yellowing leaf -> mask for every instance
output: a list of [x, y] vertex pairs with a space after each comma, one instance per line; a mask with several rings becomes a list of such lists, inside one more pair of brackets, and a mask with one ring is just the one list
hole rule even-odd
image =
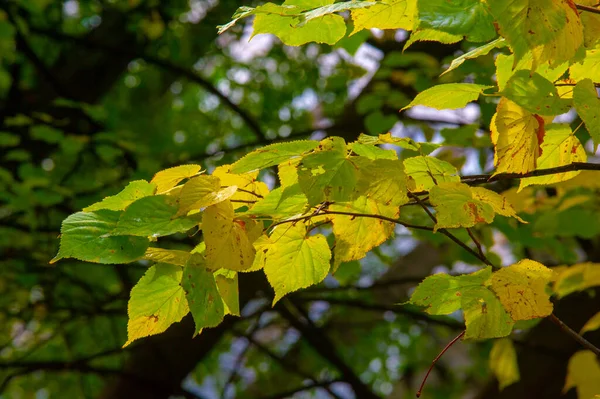
[[504, 337], [511, 334], [514, 322], [505, 310], [498, 298], [488, 289], [484, 287], [479, 287], [466, 292], [462, 299], [461, 304], [465, 318], [466, 330], [464, 339], [484, 339]]
[[199, 334], [203, 328], [211, 327], [215, 327], [222, 321], [225, 314], [224, 303], [217, 287], [213, 273], [207, 270], [204, 258], [200, 255], [193, 255], [189, 260], [185, 267], [181, 281], [181, 286], [185, 293], [185, 296], [195, 323], [195, 335]]
[[[514, 73], [520, 70], [531, 70], [533, 66], [533, 55], [529, 52], [515, 65], [514, 61], [515, 57], [514, 54], [507, 55], [503, 54], [498, 54], [495, 61], [496, 69], [496, 77], [499, 90], [501, 91], [505, 89], [507, 83]], [[553, 68], [548, 64], [540, 65], [535, 72], [551, 82], [554, 82], [562, 76], [569, 66], [569, 62], [565, 62]]]
[[278, 165], [278, 176], [282, 187], [290, 186], [294, 184], [298, 183], [298, 176], [297, 167], [301, 159], [302, 158], [295, 158], [282, 163]]
[[593, 140], [595, 151], [600, 143], [600, 102], [594, 83], [589, 79], [585, 79], [578, 82], [573, 91], [573, 100], [576, 111], [584, 122], [589, 133]]
[[231, 166], [231, 173], [243, 173], [258, 170], [277, 165], [292, 158], [301, 156], [303, 154], [314, 149], [320, 142], [313, 140], [307, 140], [303, 141], [296, 141], [272, 144], [258, 149], [246, 155]]
[[[395, 227], [394, 223], [385, 221], [380, 219], [364, 217], [356, 217], [348, 215], [332, 215], [333, 225], [333, 231], [336, 239], [335, 243], [334, 256], [335, 261], [334, 272], [340, 263], [363, 258], [372, 249], [387, 240], [393, 232]], [[396, 206], [389, 206], [383, 205], [365, 197], [361, 196], [352, 203], [330, 205], [330, 211], [348, 212], [375, 215], [380, 215], [392, 218], [397, 218], [399, 213], [399, 208]]]
[[451, 276], [447, 274], [440, 273], [429, 276], [424, 281], [420, 283], [411, 296], [410, 301], [414, 305], [426, 307], [425, 312], [434, 315], [445, 315], [453, 313], [461, 308], [463, 296], [470, 290], [480, 289], [493, 273], [491, 267], [487, 267], [474, 273], [458, 276]]
[[559, 64], [572, 58], [583, 43], [583, 32], [578, 13], [567, 1], [559, 0], [495, 0], [487, 2], [491, 12], [495, 18], [501, 33], [509, 43], [515, 55], [517, 63], [528, 51], [534, 51], [534, 70], [540, 65], [548, 61], [552, 63]]
[[174, 265], [164, 264], [158, 264], [149, 268], [145, 274], [132, 289], [128, 307], [128, 340], [124, 346], [128, 345], [136, 339], [164, 332], [170, 325], [181, 320], [189, 311], [188, 305], [183, 288], [180, 284], [183, 273], [183, 268]]
[[578, 399], [587, 399], [594, 398], [600, 391], [600, 365], [595, 354], [588, 350], [576, 352], [570, 359], [567, 370], [567, 376], [563, 392], [567, 392], [570, 388], [576, 388]]
[[343, 17], [334, 14], [330, 14], [315, 18], [301, 25], [302, 20], [297, 17], [284, 17], [274, 14], [265, 14], [261, 13], [256, 16], [253, 25], [254, 30], [252, 36], [263, 33], [272, 34], [276, 35], [284, 44], [292, 46], [298, 46], [310, 42], [324, 43], [330, 45], [334, 44], [344, 37], [346, 30], [346, 26]]
[[358, 184], [360, 192], [370, 199], [381, 204], [399, 206], [406, 204], [409, 200], [407, 195], [406, 176], [404, 172], [404, 167], [402, 162], [398, 160], [376, 159], [365, 167], [361, 172]]
[[[584, 45], [588, 48], [593, 48], [600, 40], [600, 15], [589, 12], [583, 12], [579, 14], [583, 25], [584, 41]], [[583, 5], [595, 7], [599, 9], [597, 0], [578, 0], [577, 3]]]
[[569, 73], [570, 77], [576, 81], [579, 81], [587, 78], [592, 80], [595, 83], [600, 83], [600, 49], [594, 49], [590, 50], [587, 50], [585, 57], [581, 63], [576, 63], [572, 65], [569, 69]]
[[240, 316], [239, 299], [238, 277], [238, 273], [236, 272], [224, 269], [219, 269], [213, 274], [220, 294], [223, 300], [225, 314], [231, 314], [236, 316]]
[[320, 283], [327, 275], [329, 270], [331, 254], [326, 238], [322, 234], [306, 237], [306, 226], [301, 223], [276, 226], [270, 238], [272, 245], [268, 246], [264, 261], [264, 270], [268, 280], [275, 291], [274, 304], [288, 293]]
[[174, 265], [181, 266], [185, 266], [190, 256], [190, 252], [184, 251], [150, 247], [146, 251], [142, 259], [148, 260], [159, 263], [168, 263]]
[[579, 334], [583, 334], [587, 332], [594, 331], [598, 329], [600, 329], [600, 312], [597, 312], [593, 317], [588, 320], [582, 328]]
[[459, 42], [463, 39], [463, 35], [457, 35], [432, 29], [419, 29], [412, 32], [409, 37], [404, 46], [403, 50], [406, 50], [417, 41], [433, 41], [440, 42], [446, 44], [451, 44]]
[[156, 184], [156, 194], [161, 194], [176, 186], [181, 181], [187, 178], [190, 178], [196, 175], [202, 170], [200, 165], [191, 164], [189, 165], [183, 165], [167, 169], [156, 173], [150, 182]]
[[418, 105], [426, 106], [440, 110], [443, 109], [456, 109], [465, 107], [469, 103], [478, 99], [481, 93], [485, 90], [492, 87], [483, 85], [467, 83], [449, 83], [447, 84], [440, 84], [432, 87], [421, 92], [413, 99], [409, 105], [405, 106], [402, 110]]
[[540, 152], [540, 145], [545, 137], [544, 119], [531, 113], [515, 103], [503, 97], [498, 104], [497, 111], [491, 122], [491, 135], [495, 148], [495, 160], [496, 170], [494, 175], [501, 173], [525, 173], [535, 169]]
[[377, 5], [366, 8], [351, 10], [351, 14], [354, 25], [354, 29], [352, 35], [364, 29], [370, 29], [374, 28], [381, 29], [399, 29], [412, 30], [416, 15], [416, 0], [389, 0], [387, 1], [379, 1]]
[[568, 112], [570, 110], [572, 101], [569, 99], [560, 97], [558, 92], [554, 84], [544, 77], [537, 73], [532, 73], [526, 70], [519, 70], [511, 76], [502, 92], [505, 97], [521, 106], [527, 110], [535, 114], [552, 116]]
[[215, 176], [207, 176], [203, 175], [191, 179], [183, 185], [178, 197], [177, 201], [179, 205], [178, 215], [186, 214], [191, 210], [204, 208], [226, 200], [232, 197], [237, 192], [237, 186], [234, 185], [221, 189], [221, 183], [219, 178]]
[[255, 251], [248, 233], [253, 227], [250, 221], [247, 222], [239, 219], [234, 219], [234, 211], [229, 199], [225, 201], [208, 207], [204, 212], [202, 227], [204, 238], [206, 245], [205, 255], [207, 262], [207, 267], [213, 270], [223, 268], [236, 271], [244, 270], [251, 267], [254, 259]]
[[444, 182], [460, 182], [460, 177], [456, 168], [448, 162], [429, 156], [418, 156], [405, 159], [404, 162], [405, 172], [407, 176], [407, 187], [412, 192], [427, 191], [436, 184]]
[[558, 271], [558, 276], [554, 282], [554, 290], [559, 297], [563, 297], [571, 293], [584, 290], [596, 286], [600, 286], [600, 264], [587, 262], [574, 265], [567, 268], [563, 268]]
[[[543, 169], [557, 167], [567, 165], [576, 162], [587, 162], [587, 155], [580, 141], [573, 133], [568, 125], [558, 124], [551, 124], [546, 126], [546, 133], [541, 148], [541, 155], [537, 161], [537, 169]], [[561, 182], [572, 178], [578, 175], [581, 171], [575, 171], [542, 176], [525, 178], [521, 180], [519, 188], [522, 189], [527, 186], [536, 184], [541, 185], [551, 184]]]
[[507, 217], [513, 217], [523, 223], [527, 223], [517, 215], [515, 210], [510, 201], [503, 195], [497, 193], [493, 191], [480, 187], [471, 187], [473, 198], [491, 205], [495, 213]]
[[289, 217], [303, 212], [308, 206], [308, 202], [306, 197], [298, 184], [285, 187], [279, 187], [273, 190], [264, 198], [255, 203], [246, 214], [269, 217], [273, 219]]
[[230, 173], [231, 165], [225, 165], [216, 168], [211, 175], [218, 177], [220, 180], [222, 187], [227, 187], [236, 186], [237, 190], [234, 195], [230, 197], [230, 201], [242, 201], [241, 205], [246, 205], [245, 202], [249, 202], [252, 203], [267, 195], [269, 190], [265, 183], [257, 180], [258, 172], [239, 174]]
[[491, 51], [496, 48], [503, 47], [505, 46], [505, 38], [500, 37], [492, 41], [476, 48], [461, 55], [453, 60], [450, 65], [440, 76], [441, 76], [457, 68], [464, 63], [467, 59], [474, 59], [486, 55]]
[[553, 306], [549, 299], [549, 295], [546, 291], [546, 287], [551, 280], [553, 276], [552, 270], [537, 262], [525, 258], [524, 260], [496, 272], [492, 275], [491, 282], [491, 287], [497, 295], [505, 309], [509, 312], [513, 320], [527, 320], [537, 318], [546, 317], [552, 313]]
[[83, 209], [85, 212], [89, 212], [97, 210], [104, 209], [116, 211], [123, 210], [129, 205], [140, 198], [153, 195], [157, 186], [144, 180], [137, 180], [129, 183], [122, 191], [115, 195], [104, 198], [102, 201], [91, 205]]
[[508, 386], [519, 381], [520, 377], [516, 351], [513, 345], [512, 340], [505, 338], [494, 341], [494, 344], [490, 353], [489, 364], [490, 368], [496, 377], [499, 383], [499, 389], [501, 391]]

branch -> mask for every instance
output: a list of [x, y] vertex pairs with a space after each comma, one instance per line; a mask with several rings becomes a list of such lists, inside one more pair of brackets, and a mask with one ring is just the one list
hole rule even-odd
[[340, 380], [328, 380], [330, 381], [316, 382], [309, 385], [305, 385], [295, 388], [290, 389], [287, 391], [266, 397], [263, 397], [263, 399], [285, 399], [295, 397], [294, 395], [298, 393], [318, 388], [326, 388], [330, 385], [339, 382], [344, 382]]
[[115, 54], [128, 56], [141, 59], [151, 64], [184, 77], [191, 81], [196, 83], [207, 91], [220, 99], [224, 104], [241, 117], [241, 118], [252, 131], [261, 143], [270, 142], [259, 125], [246, 111], [236, 104], [204, 78], [193, 71], [172, 63], [167, 60], [137, 51], [120, 48], [107, 45], [83, 38], [69, 35], [56, 31], [38, 27], [31, 26], [30, 31], [54, 40], [67, 41], [83, 47], [94, 48]]
[[581, 171], [585, 170], [600, 171], [600, 164], [596, 163], [591, 163], [575, 162], [570, 164], [552, 168], [542, 169], [531, 171], [523, 174], [515, 173], [504, 173], [493, 176], [492, 174], [470, 175], [461, 177], [461, 181], [471, 185], [489, 183], [500, 180], [517, 179], [529, 177], [534, 177], [543, 176], [573, 171]]
[[554, 323], [563, 331], [570, 336], [584, 347], [589, 350], [593, 352], [597, 357], [600, 357], [600, 349], [591, 343], [575, 331], [568, 326], [552, 313], [548, 318]]
[[575, 4], [576, 8], [580, 10], [592, 13], [599, 14], [600, 14], [600, 9], [599, 9], [589, 6], [579, 4]]

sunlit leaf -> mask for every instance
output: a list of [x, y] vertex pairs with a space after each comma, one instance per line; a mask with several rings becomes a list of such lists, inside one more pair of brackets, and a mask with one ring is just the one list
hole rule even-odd
[[567, 392], [570, 388], [576, 388], [578, 398], [585, 399], [596, 397], [600, 389], [600, 364], [595, 354], [588, 350], [577, 352], [570, 358], [567, 369], [567, 376], [563, 392]]
[[412, 100], [410, 104], [401, 109], [403, 110], [418, 105], [426, 106], [440, 110], [445, 109], [456, 109], [465, 107], [469, 103], [478, 99], [484, 90], [493, 87], [483, 85], [467, 83], [449, 83], [434, 86], [421, 92]]
[[200, 165], [191, 164], [189, 165], [183, 165], [167, 169], [156, 173], [150, 183], [156, 184], [156, 194], [161, 194], [176, 186], [181, 181], [196, 175], [202, 170]]
[[400, 206], [409, 202], [406, 178], [404, 171], [404, 166], [402, 162], [398, 160], [376, 159], [366, 167], [362, 172], [358, 183], [359, 191], [371, 200], [386, 205]]
[[406, 50], [417, 41], [433, 41], [440, 42], [446, 44], [452, 44], [461, 41], [464, 37], [461, 35], [456, 35], [441, 31], [430, 29], [417, 29], [410, 34], [409, 39], [405, 42], [404, 50]]
[[223, 301], [225, 314], [231, 314], [237, 316], [241, 315], [240, 314], [238, 278], [238, 274], [237, 272], [225, 269], [219, 269], [214, 274], [214, 276], [218, 289]]
[[190, 256], [190, 252], [178, 250], [167, 249], [151, 247], [146, 250], [144, 254], [143, 259], [153, 261], [159, 263], [167, 263], [180, 266], [185, 266]]
[[596, 286], [600, 286], [600, 264], [587, 262], [589, 263], [580, 263], [560, 270], [557, 277], [554, 282], [554, 290], [559, 297], [563, 297], [574, 292], [581, 291]]
[[221, 183], [219, 178], [215, 176], [206, 176], [202, 175], [193, 178], [184, 184], [178, 196], [177, 201], [179, 205], [178, 216], [187, 214], [191, 210], [204, 208], [229, 199], [237, 192], [237, 186], [234, 185], [221, 189]]
[[296, 141], [284, 143], [278, 143], [269, 145], [256, 150], [248, 154], [232, 165], [231, 169], [231, 173], [243, 173], [255, 170], [258, 170], [277, 165], [291, 158], [298, 157], [307, 152], [314, 149], [320, 142], [311, 139], [310, 141]]
[[462, 299], [461, 305], [464, 313], [466, 328], [465, 339], [484, 339], [504, 337], [510, 334], [513, 328], [514, 322], [504, 308], [501, 303], [495, 295], [485, 287], [481, 287], [466, 292]]
[[473, 59], [486, 55], [495, 48], [499, 48], [505, 46], [505, 39], [501, 37], [461, 55], [453, 60], [450, 65], [441, 75], [443, 75], [457, 68], [465, 62], [466, 60]]
[[579, 81], [585, 79], [591, 79], [595, 83], [600, 83], [600, 49], [593, 49], [591, 50], [587, 50], [585, 57], [581, 63], [576, 63], [572, 65], [569, 69], [569, 73], [570, 77], [576, 81]]
[[247, 213], [253, 215], [270, 217], [275, 218], [280, 218], [297, 214], [302, 213], [304, 209], [308, 207], [308, 203], [307, 198], [298, 184], [285, 187], [279, 187], [271, 191], [265, 198], [260, 200], [255, 204], [251, 208]]
[[596, 150], [600, 141], [600, 101], [595, 87], [593, 83], [590, 79], [585, 79], [578, 82], [573, 91], [573, 101], [576, 111], [584, 122], [588, 131], [594, 142], [594, 147]]
[[116, 211], [123, 210], [129, 205], [138, 199], [153, 195], [156, 189], [156, 185], [143, 180], [137, 180], [129, 183], [122, 191], [115, 195], [107, 197], [102, 200], [83, 209], [85, 212], [89, 212], [97, 210], [104, 209]]
[[389, 0], [387, 1], [379, 1], [377, 5], [362, 9], [356, 9], [351, 11], [351, 15], [354, 25], [354, 29], [352, 35], [364, 29], [370, 29], [374, 28], [381, 29], [399, 29], [412, 30], [416, 15], [416, 0]]
[[427, 191], [436, 184], [444, 182], [460, 182], [460, 177], [456, 168], [449, 163], [433, 157], [427, 156], [418, 156], [405, 159], [404, 162], [405, 172], [408, 177], [407, 184], [408, 189], [414, 192]]
[[528, 70], [520, 70], [513, 74], [507, 83], [503, 91], [503, 95], [507, 98], [533, 113], [541, 115], [556, 115], [568, 112], [572, 105], [570, 99], [560, 98], [555, 86], [548, 80], [537, 73], [530, 74]]

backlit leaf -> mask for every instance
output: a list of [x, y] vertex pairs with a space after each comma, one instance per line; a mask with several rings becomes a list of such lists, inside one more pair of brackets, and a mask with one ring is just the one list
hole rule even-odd
[[[265, 183], [257, 180], [258, 172], [245, 173], [241, 174], [235, 174], [230, 172], [232, 166], [228, 165], [216, 167], [212, 174], [220, 179], [222, 187], [226, 187], [237, 186], [237, 191], [230, 198], [231, 201], [242, 201], [242, 206], [245, 205], [244, 202], [252, 203], [267, 195], [269, 190]], [[233, 204], [237, 208], [239, 204]]]
[[234, 185], [221, 189], [221, 183], [219, 178], [215, 176], [202, 175], [193, 178], [184, 184], [179, 194], [177, 201], [179, 205], [178, 215], [185, 215], [191, 210], [204, 208], [226, 200], [232, 197], [237, 192], [237, 186]]
[[579, 334], [583, 334], [587, 332], [594, 331], [598, 329], [600, 329], [600, 312], [597, 312], [593, 317], [588, 320], [582, 328]]
[[389, 0], [385, 1], [378, 1], [377, 5], [362, 9], [356, 9], [351, 11], [351, 16], [354, 24], [354, 28], [352, 35], [364, 29], [370, 29], [374, 28], [381, 29], [399, 29], [412, 30], [416, 15], [416, 0]]
[[275, 228], [270, 238], [272, 242], [265, 254], [264, 263], [264, 270], [268, 280], [275, 291], [274, 304], [288, 293], [320, 283], [327, 276], [330, 266], [331, 253], [325, 237], [321, 234], [306, 237], [306, 227], [302, 222], [294, 225], [281, 225]]
[[410, 201], [407, 195], [406, 176], [404, 172], [404, 167], [402, 162], [398, 160], [376, 159], [366, 167], [362, 172], [358, 183], [359, 191], [365, 195], [369, 199], [381, 204], [387, 205], [400, 206], [405, 204]]
[[247, 213], [253, 215], [270, 217], [275, 218], [280, 218], [301, 213], [308, 205], [307, 199], [298, 184], [285, 187], [279, 187], [271, 191], [265, 198], [258, 201]]
[[584, 122], [588, 131], [594, 142], [594, 149], [596, 149], [600, 143], [600, 102], [594, 83], [589, 79], [586, 79], [579, 81], [573, 90], [573, 101], [576, 111]]
[[164, 332], [170, 325], [181, 320], [189, 311], [188, 303], [185, 297], [184, 290], [180, 284], [182, 280], [183, 268], [167, 264], [158, 264], [149, 268], [144, 275], [132, 289], [128, 307], [128, 340], [124, 346], [128, 345], [136, 339]]
[[150, 247], [146, 251], [142, 259], [148, 260], [159, 263], [167, 263], [179, 266], [185, 266], [190, 256], [190, 252], [178, 250], [165, 249], [161, 248]]
[[533, 113], [541, 115], [556, 115], [568, 112], [571, 107], [570, 99], [560, 98], [556, 88], [550, 81], [537, 73], [530, 74], [528, 70], [520, 70], [512, 75], [503, 91], [503, 95], [507, 98]]
[[181, 181], [196, 175], [202, 170], [200, 165], [191, 164], [189, 165], [183, 165], [167, 169], [156, 173], [150, 183], [156, 184], [156, 194], [161, 194], [176, 186]]
[[[583, 12], [579, 14], [583, 25], [584, 41], [584, 45], [588, 48], [593, 48], [600, 40], [600, 15], [589, 12]], [[599, 9], [597, 0], [578, 0], [577, 3], [583, 5], [590, 6], [594, 6]]]
[[460, 182], [460, 177], [456, 168], [449, 163], [433, 157], [427, 156], [418, 156], [405, 159], [404, 162], [405, 172], [407, 176], [407, 186], [410, 191], [414, 192], [427, 191], [436, 184], [444, 182]]
[[439, 84], [421, 92], [412, 100], [410, 104], [401, 109], [403, 110], [418, 105], [426, 106], [440, 110], [445, 109], [456, 109], [465, 107], [469, 103], [478, 99], [484, 90], [493, 87], [483, 85], [467, 83], [449, 83], [447, 84]]
[[510, 334], [513, 328], [514, 322], [506, 311], [497, 297], [491, 291], [484, 287], [468, 290], [463, 297], [461, 303], [465, 319], [466, 327], [465, 339], [484, 339], [504, 337]]
[[154, 195], [157, 186], [144, 180], [137, 180], [129, 183], [122, 191], [115, 195], [104, 198], [102, 201], [91, 205], [83, 209], [85, 212], [89, 212], [102, 209], [117, 211], [125, 209], [130, 204], [140, 198]]
[[71, 215], [62, 222], [60, 248], [58, 254], [50, 261], [53, 263], [63, 258], [74, 258], [84, 261], [109, 264], [115, 264], [131, 262], [143, 256], [149, 244], [148, 238], [142, 237], [135, 237], [127, 235], [115, 235], [114, 232], [122, 212], [106, 210], [100, 210], [92, 212], [79, 212]]
[[238, 279], [238, 273], [236, 272], [224, 269], [219, 269], [214, 274], [214, 276], [218, 289], [223, 301], [225, 314], [231, 314], [236, 316], [240, 316]]
[[600, 264], [587, 262], [578, 264], [559, 270], [557, 278], [555, 279], [553, 289], [560, 298], [575, 292], [580, 291], [596, 286], [600, 286]]
[[324, 43], [330, 45], [334, 44], [344, 37], [346, 30], [346, 26], [343, 17], [333, 14], [325, 15], [311, 20], [300, 26], [302, 20], [297, 17], [284, 17], [274, 14], [265, 14], [261, 13], [256, 16], [253, 26], [253, 36], [263, 33], [273, 34], [279, 38], [284, 44], [292, 46], [298, 46], [310, 42]]
[[298, 157], [307, 152], [316, 148], [319, 142], [314, 140], [306, 141], [296, 141], [284, 143], [278, 143], [269, 145], [256, 150], [246, 155], [238, 161], [233, 164], [231, 168], [231, 173], [243, 173], [255, 170], [258, 170], [277, 165], [291, 158]]
[[549, 299], [549, 295], [546, 291], [546, 287], [551, 280], [553, 276], [552, 270], [536, 261], [525, 259], [517, 263], [502, 269], [494, 273], [491, 279], [491, 287], [497, 295], [505, 308], [510, 314], [513, 320], [524, 320], [545, 317], [552, 313], [553, 306]]
[[506, 387], [520, 380], [520, 376], [517, 359], [516, 351], [511, 340], [506, 338], [495, 340], [490, 353], [489, 363], [490, 367], [499, 383], [500, 392]]
[[[533, 57], [531, 53], [526, 53], [524, 57], [519, 60], [515, 66], [515, 56], [512, 54], [508, 55], [502, 54], [498, 54], [495, 61], [496, 69], [496, 77], [499, 91], [504, 90], [508, 81], [517, 71], [522, 70], [530, 71], [533, 66]], [[538, 67], [535, 72], [549, 81], [554, 82], [562, 76], [568, 68], [569, 62], [565, 62], [552, 68], [549, 64], [545, 64]]]
[[505, 46], [505, 39], [501, 37], [465, 53], [458, 57], [453, 60], [450, 65], [441, 75], [443, 75], [457, 68], [464, 63], [467, 59], [474, 59], [486, 55], [495, 48], [499, 48]]
[[570, 77], [576, 81], [579, 81], [585, 79], [591, 79], [595, 83], [600, 83], [600, 49], [594, 49], [590, 50], [587, 50], [585, 57], [581, 63], [576, 63], [572, 65], [569, 69], [569, 73]]
[[446, 44], [451, 44], [459, 42], [463, 39], [463, 35], [456, 35], [441, 31], [430, 29], [417, 29], [411, 33], [409, 37], [404, 46], [404, 50], [406, 50], [417, 41], [433, 41], [440, 42]]
[[436, 211], [437, 222], [433, 231], [442, 228], [472, 227], [478, 223], [491, 223], [494, 219], [495, 214], [494, 209], [491, 204], [486, 201], [474, 196], [471, 187], [463, 183], [453, 182], [446, 182], [432, 187], [430, 191], [430, 201]]
[[567, 392], [570, 388], [576, 388], [578, 398], [583, 399], [588, 399], [595, 398], [600, 390], [600, 365], [596, 355], [588, 350], [577, 352], [570, 358], [567, 369], [567, 376], [563, 392]]

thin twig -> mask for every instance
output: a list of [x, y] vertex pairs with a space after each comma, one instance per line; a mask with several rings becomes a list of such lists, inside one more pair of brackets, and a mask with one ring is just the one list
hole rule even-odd
[[552, 313], [548, 318], [554, 323], [562, 330], [568, 335], [570, 336], [584, 347], [589, 350], [593, 352], [597, 357], [600, 357], [600, 349], [591, 343], [583, 337], [578, 333], [572, 329], [561, 320], [557, 316]]
[[481, 244], [475, 236], [471, 229], [470, 228], [466, 228], [467, 232], [475, 245], [481, 257], [486, 257], [482, 249], [482, 245]]
[[575, 4], [576, 8], [580, 10], [592, 13], [599, 14], [600, 14], [600, 9], [599, 9], [589, 6], [579, 4]]
[[552, 168], [534, 170], [523, 174], [515, 173], [504, 173], [496, 175], [489, 174], [473, 175], [462, 176], [461, 179], [464, 183], [472, 185], [477, 184], [490, 183], [495, 181], [504, 180], [517, 179], [529, 177], [535, 177], [574, 171], [580, 171], [587, 170], [600, 171], [600, 164], [596, 163], [591, 163], [575, 162], [570, 164]]

